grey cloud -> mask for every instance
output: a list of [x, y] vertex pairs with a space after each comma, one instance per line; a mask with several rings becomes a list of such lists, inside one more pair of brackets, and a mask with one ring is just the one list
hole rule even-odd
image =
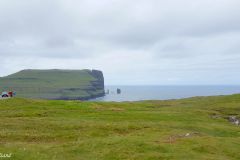
[[[237, 7], [240, 3], [234, 0], [227, 3], [225, 1], [221, 4], [214, 2], [209, 2], [205, 0], [202, 2], [194, 2], [186, 0], [180, 2], [171, 0], [170, 2], [156, 1], [157, 0], [132, 2], [122, 1], [116, 0], [112, 2], [108, 1], [104, 1], [100, 3], [94, 0], [87, 1], [45, 1], [35, 0], [30, 2], [26, 1], [14, 1], [15, 3], [10, 2], [5, 0], [5, 5], [9, 6], [4, 8], [4, 2], [2, 5], [2, 15], [7, 15], [6, 18], [2, 17], [0, 22], [1, 26], [1, 34], [4, 39], [24, 36], [28, 35], [44, 41], [49, 41], [49, 39], [55, 39], [67, 36], [74, 40], [78, 38], [94, 39], [122, 47], [137, 48], [145, 45], [149, 46], [163, 39], [176, 36], [202, 36], [206, 34], [210, 34], [235, 30], [238, 30], [240, 23], [236, 23], [238, 17], [240, 13]], [[224, 8], [224, 2], [228, 5]]]
[[[132, 72], [136, 72], [136, 68], [131, 66], [136, 60], [140, 61], [139, 68], [146, 69], [142, 75], [156, 69], [157, 75], [162, 75], [163, 69], [166, 73], [171, 69], [176, 75], [181, 75], [180, 71], [182, 68], [182, 74], [191, 77], [186, 71], [188, 67], [192, 72], [198, 68], [207, 67], [213, 73], [224, 65], [226, 69], [232, 66], [238, 67], [237, 63], [232, 61], [223, 65], [214, 61], [214, 59], [221, 60], [228, 59], [230, 56], [238, 61], [240, 52], [239, 44], [240, 26], [240, 12], [239, 8], [240, 4], [240, 0], [198, 0], [194, 1], [190, 0], [134, 0], [130, 1], [126, 0], [53, 0], [49, 1], [45, 0], [33, 0], [29, 1], [25, 0], [0, 0], [0, 56], [4, 55], [4, 62], [9, 61], [14, 58], [14, 64], [19, 67], [21, 63], [16, 61], [24, 56], [25, 62], [24, 67], [42, 67], [39, 60], [39, 65], [33, 66], [29, 66], [29, 61], [36, 59], [50, 59], [59, 63], [59, 68], [71, 66], [82, 68], [89, 67], [93, 62], [99, 64], [95, 66], [105, 69], [107, 73], [113, 74], [110, 64], [111, 59], [106, 57], [118, 58], [122, 55], [129, 56], [127, 61], [119, 60], [119, 66], [124, 66], [123, 68], [115, 68], [130, 77]], [[63, 63], [67, 61], [77, 60], [75, 64]], [[46, 62], [45, 66], [51, 67], [51, 64]], [[179, 78], [173, 76], [172, 79], [176, 79], [176, 84]], [[207, 73], [198, 73], [206, 77]], [[213, 61], [206, 61], [209, 59], [213, 59]], [[186, 66], [182, 66], [183, 62]]]

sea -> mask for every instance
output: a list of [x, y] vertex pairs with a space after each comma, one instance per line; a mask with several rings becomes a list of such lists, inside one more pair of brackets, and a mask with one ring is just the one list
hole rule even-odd
[[[240, 93], [240, 84], [239, 86], [223, 85], [219, 86], [215, 85], [200, 85], [182, 86], [184, 85], [179, 86], [175, 85], [163, 86], [119, 86], [115, 85], [117, 86], [105, 86], [105, 90], [110, 92], [106, 96], [91, 100], [94, 101], [112, 101], [116, 102], [131, 101], [153, 100], [161, 100], [178, 99], [191, 97], [202, 96], [228, 95]], [[121, 90], [121, 94], [117, 94], [117, 89]]]

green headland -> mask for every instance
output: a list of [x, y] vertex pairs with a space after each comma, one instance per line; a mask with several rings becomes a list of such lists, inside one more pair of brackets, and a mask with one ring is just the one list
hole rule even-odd
[[229, 122], [228, 117], [233, 115], [239, 118], [240, 114], [240, 95], [232, 95], [230, 96], [199, 97], [176, 100], [156, 101], [126, 102], [117, 103], [115, 102], [93, 102], [46, 100], [39, 100], [15, 98], [0, 100], [0, 153], [12, 153], [12, 159], [19, 160], [82, 160], [164, 160], [240, 160], [240, 127]]
[[77, 99], [82, 100], [99, 97], [104, 95], [104, 79], [102, 71], [94, 70], [54, 70], [23, 70], [14, 74], [4, 77], [0, 78], [0, 91], [15, 91], [18, 97], [32, 98], [51, 99], [56, 99], [73, 100]]

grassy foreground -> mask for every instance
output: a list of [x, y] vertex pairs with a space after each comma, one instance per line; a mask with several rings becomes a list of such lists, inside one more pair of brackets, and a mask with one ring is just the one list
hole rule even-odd
[[240, 160], [240, 127], [229, 123], [226, 118], [230, 115], [240, 115], [240, 95], [233, 95], [231, 96], [205, 97], [199, 97], [179, 100], [114, 103], [94, 102], [60, 101], [20, 99], [16, 98], [4, 100], [0, 100], [0, 153], [12, 153], [12, 157], [4, 159], [26, 160], [31, 159], [52, 160], [95, 160], [99, 159], [106, 160], [119, 160], [126, 159], [133, 160], [146, 159], [151, 160], [166, 159], [173, 160], [177, 159], [182, 160], [193, 160], [197, 159], [210, 160]]

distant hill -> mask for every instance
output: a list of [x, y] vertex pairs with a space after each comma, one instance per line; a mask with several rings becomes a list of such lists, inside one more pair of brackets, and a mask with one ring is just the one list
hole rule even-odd
[[5, 91], [11, 90], [16, 91], [18, 97], [34, 98], [53, 99], [76, 100], [74, 99], [84, 100], [99, 97], [104, 95], [104, 81], [103, 72], [96, 70], [59, 70], [56, 69], [52, 70], [24, 70], [5, 77], [0, 77], [0, 91]]

